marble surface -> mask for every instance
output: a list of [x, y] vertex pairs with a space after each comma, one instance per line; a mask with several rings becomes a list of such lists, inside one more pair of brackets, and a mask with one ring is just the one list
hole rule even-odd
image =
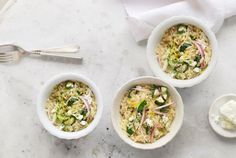
[[[225, 156], [232, 158], [236, 158], [236, 140], [223, 138], [214, 133], [209, 125], [207, 117], [209, 107], [215, 98], [226, 93], [236, 93], [236, 76], [235, 72], [236, 64], [236, 47], [235, 43], [236, 35], [236, 18], [231, 18], [225, 21], [223, 27], [217, 35], [219, 43], [219, 59], [216, 68], [209, 78], [201, 84], [191, 88], [178, 90], [183, 98], [185, 106], [185, 114], [184, 123], [178, 135], [168, 144], [162, 148], [150, 151], [137, 150], [124, 143], [115, 132], [112, 126], [110, 118], [110, 111], [112, 104], [112, 99], [116, 91], [124, 82], [137, 76], [152, 75], [147, 63], [145, 53], [145, 43], [137, 45], [132, 37], [125, 19], [125, 11], [120, 0], [36, 0], [32, 1], [26, 0], [17, 0], [15, 4], [9, 9], [0, 23], [0, 43], [15, 43], [27, 49], [42, 48], [75, 43], [81, 46], [80, 55], [84, 57], [84, 64], [75, 64], [68, 61], [59, 62], [32, 58], [25, 58], [19, 64], [11, 65], [0, 65], [0, 158], [39, 158], [43, 157], [70, 158], [78, 157], [87, 158], [113, 157], [118, 158], [139, 158], [143, 157], [148, 158], [156, 157], [171, 158], [179, 158], [208, 157], [221, 158]], [[93, 80], [99, 87], [104, 98], [104, 111], [102, 119], [97, 128], [89, 135], [81, 139], [69, 141], [56, 138], [50, 135], [41, 125], [36, 114], [36, 100], [40, 89], [45, 82], [53, 76], [65, 72], [73, 72], [85, 75]]]

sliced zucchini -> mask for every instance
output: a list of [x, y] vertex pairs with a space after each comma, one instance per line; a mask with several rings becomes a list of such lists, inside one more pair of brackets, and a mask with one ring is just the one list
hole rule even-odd
[[175, 70], [180, 73], [183, 72], [185, 72], [188, 68], [188, 64], [186, 63], [182, 63], [182, 65], [178, 66]]
[[175, 60], [169, 59], [168, 60], [168, 65], [173, 68], [177, 66], [176, 65], [178, 64], [178, 61], [174, 59]]
[[74, 87], [74, 84], [72, 82], [68, 81], [65, 86], [66, 86], [67, 89], [70, 89]]
[[168, 88], [164, 86], [161, 87], [162, 98], [166, 101], [168, 99], [169, 95]]
[[62, 129], [65, 131], [72, 132], [73, 131], [73, 127], [69, 125], [70, 126], [66, 126]]
[[139, 113], [136, 115], [136, 117], [135, 121], [137, 121], [139, 123], [141, 120], [142, 115]]
[[159, 106], [165, 104], [165, 101], [163, 97], [161, 96], [160, 96], [155, 100], [155, 104]]
[[59, 109], [58, 109], [56, 113], [59, 115], [64, 114], [64, 110], [65, 109], [61, 108]]
[[160, 95], [160, 91], [157, 89], [153, 90], [153, 92], [152, 97], [156, 97]]
[[180, 46], [179, 51], [181, 52], [183, 52], [190, 46], [192, 45], [188, 43], [184, 43], [184, 44]]
[[168, 113], [169, 109], [169, 107], [165, 107], [159, 110], [161, 111], [159, 112]]
[[136, 90], [131, 89], [128, 93], [128, 98], [133, 98], [131, 97], [138, 93], [138, 91]]
[[168, 90], [168, 88], [164, 86], [161, 87], [161, 92], [164, 93], [166, 93]]
[[81, 95], [81, 92], [77, 90], [77, 94], [80, 95]]
[[158, 86], [154, 84], [152, 85], [152, 89], [156, 89], [160, 86]]
[[143, 100], [139, 105], [137, 111], [138, 113], [142, 113], [142, 112], [144, 108], [147, 104], [146, 100]]
[[177, 78], [175, 79], [185, 79], [186, 78], [186, 74], [180, 72], [178, 73], [177, 73], [175, 77]]
[[152, 86], [151, 92], [152, 90], [152, 96], [153, 98], [158, 96], [160, 93], [159, 88], [160, 87], [154, 84]]
[[127, 126], [126, 130], [129, 135], [132, 135], [134, 133], [133, 129]]
[[166, 101], [168, 98], [168, 94], [166, 93], [162, 95], [163, 99]]
[[69, 99], [67, 103], [67, 106], [72, 106], [78, 99], [74, 97], [73, 97]]
[[151, 127], [150, 126], [146, 126], [145, 129], [147, 135], [148, 133], [148, 136], [151, 132]]
[[75, 118], [74, 117], [70, 117], [69, 119], [63, 122], [65, 125], [71, 125], [75, 122]]
[[128, 98], [131, 98], [131, 94], [132, 90], [131, 89], [128, 93]]
[[194, 35], [190, 34], [190, 38], [193, 40], [196, 40], [196, 37]]
[[61, 115], [57, 115], [56, 118], [57, 118], [56, 121], [60, 123], [61, 123], [69, 118], [66, 116]]
[[187, 26], [183, 24], [179, 24], [181, 25], [178, 25], [177, 32], [180, 34], [182, 34], [186, 32], [187, 30]]

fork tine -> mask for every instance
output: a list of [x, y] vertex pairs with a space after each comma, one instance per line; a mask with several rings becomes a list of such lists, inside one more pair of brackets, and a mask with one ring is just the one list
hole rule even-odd
[[10, 52], [0, 52], [0, 56], [9, 56], [13, 55], [13, 56], [18, 54], [20, 52], [16, 51], [12, 51]]
[[0, 53], [0, 58], [11, 57], [17, 56], [17, 54], [11, 53]]
[[4, 57], [0, 57], [0, 60], [10, 60], [16, 58], [15, 56], [8, 56]]
[[0, 63], [9, 63], [15, 61], [13, 60], [0, 60]]
[[14, 58], [14, 56], [7, 56], [1, 57], [0, 55], [0, 59], [7, 59]]
[[0, 55], [0, 62], [7, 62], [16, 60], [16, 56], [15, 58], [12, 54], [12, 56], [8, 56], [2, 57]]
[[8, 53], [10, 54], [6, 53], [0, 53], [0, 57], [10, 56], [14, 55], [12, 54]]
[[0, 54], [14, 54], [19, 52], [16, 51], [12, 51], [8, 52], [0, 52]]
[[12, 52], [0, 52], [0, 54], [12, 54]]
[[0, 54], [1, 57], [9, 56], [13, 56], [15, 54]]

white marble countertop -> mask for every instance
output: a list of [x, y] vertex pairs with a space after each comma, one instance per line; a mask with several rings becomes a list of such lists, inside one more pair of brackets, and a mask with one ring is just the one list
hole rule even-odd
[[[236, 140], [223, 138], [214, 133], [209, 125], [207, 117], [209, 107], [215, 98], [226, 93], [236, 93], [236, 61], [236, 46], [235, 42], [236, 36], [236, 18], [231, 18], [225, 21], [223, 27], [217, 35], [219, 43], [219, 59], [216, 68], [209, 78], [199, 85], [186, 89], [178, 89], [183, 98], [185, 106], [185, 116], [182, 128], [176, 137], [168, 144], [162, 148], [150, 151], [137, 150], [124, 143], [118, 136], [113, 129], [110, 118], [110, 109], [112, 105], [112, 99], [118, 87], [131, 78], [146, 75], [152, 75], [147, 63], [145, 53], [145, 44], [137, 45], [130, 34], [125, 18], [125, 11], [120, 0], [50, 0], [17, 0], [15, 4], [11, 7], [0, 22], [0, 43], [15, 43], [27, 49], [50, 47], [74, 43], [81, 45], [81, 54], [84, 58], [84, 63], [80, 65], [67, 62], [63, 63], [32, 58], [26, 58], [16, 65], [0, 65], [0, 158], [39, 158], [43, 157], [72, 158], [78, 157], [85, 158], [110, 157], [117, 158], [121, 157], [150, 158], [154, 157], [173, 158], [211, 157], [218, 158], [226, 157], [231, 158], [236, 158]], [[104, 111], [102, 119], [95, 131], [82, 139], [70, 141], [66, 140], [61, 140], [50, 135], [41, 125], [36, 114], [36, 100], [39, 91], [43, 84], [54, 75], [65, 72], [73, 72], [85, 75], [94, 80], [100, 89], [104, 98]]]

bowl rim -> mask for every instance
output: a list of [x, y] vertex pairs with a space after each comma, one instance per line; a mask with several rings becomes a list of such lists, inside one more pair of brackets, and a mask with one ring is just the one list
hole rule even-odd
[[[182, 126], [183, 122], [184, 114], [184, 105], [181, 97], [176, 88], [172, 86], [172, 85], [160, 78], [151, 76], [140, 76], [142, 77], [137, 77], [130, 80], [124, 83], [116, 92], [114, 97], [113, 98], [113, 102], [111, 110], [111, 118], [113, 127], [120, 138], [126, 143], [135, 148], [145, 150], [150, 150], [154, 149], [159, 148], [165, 145], [173, 139], [177, 134]], [[171, 88], [171, 91], [175, 94], [178, 99], [180, 103], [180, 105], [178, 105], [180, 110], [178, 116], [179, 119], [177, 123], [176, 122], [177, 126], [178, 127], [166, 134], [163, 138], [170, 134], [169, 139], [162, 143], [161, 144], [157, 141], [153, 143], [141, 144], [143, 143], [137, 143], [133, 141], [124, 133], [120, 127], [121, 126], [117, 126], [117, 117], [115, 117], [115, 114], [118, 112], [114, 109], [116, 109], [116, 106], [120, 106], [118, 102], [118, 97], [119, 95], [123, 95], [125, 91], [126, 90], [135, 82], [144, 83], [149, 81], [147, 80], [154, 80], [163, 84]]]
[[[98, 124], [101, 118], [103, 110], [103, 103], [102, 99], [101, 94], [97, 86], [88, 78], [83, 75], [74, 73], [63, 73], [53, 77], [46, 82], [41, 89], [37, 100], [37, 114], [41, 123], [46, 130], [52, 135], [62, 139], [77, 139], [85, 136], [94, 130], [95, 128]], [[86, 84], [90, 87], [94, 94], [96, 98], [97, 106], [97, 111], [93, 121], [91, 122], [89, 126], [79, 131], [73, 132], [66, 132], [59, 129], [55, 127], [49, 119], [45, 111], [45, 107], [44, 107], [46, 99], [47, 99], [51, 92], [53, 87], [54, 87], [58, 84], [67, 80], [74, 80], [82, 82]]]
[[[191, 87], [198, 84], [203, 81], [209, 76], [216, 64], [218, 55], [218, 46], [217, 41], [215, 35], [212, 30], [199, 19], [193, 17], [187, 16], [174, 16], [172, 17], [167, 19], [162, 22], [154, 28], [148, 39], [146, 51], [146, 55], [148, 62], [150, 68], [155, 76], [159, 77], [164, 79], [170, 83], [174, 86], [180, 88]], [[198, 76], [188, 80], [180, 80], [172, 78], [171, 76], [163, 71], [160, 66], [156, 59], [156, 55], [154, 50], [159, 42], [165, 31], [172, 26], [176, 25], [181, 23], [185, 23], [190, 24], [202, 29], [203, 31], [207, 36], [211, 44], [212, 50], [212, 54], [211, 59], [208, 66], [204, 72]]]

